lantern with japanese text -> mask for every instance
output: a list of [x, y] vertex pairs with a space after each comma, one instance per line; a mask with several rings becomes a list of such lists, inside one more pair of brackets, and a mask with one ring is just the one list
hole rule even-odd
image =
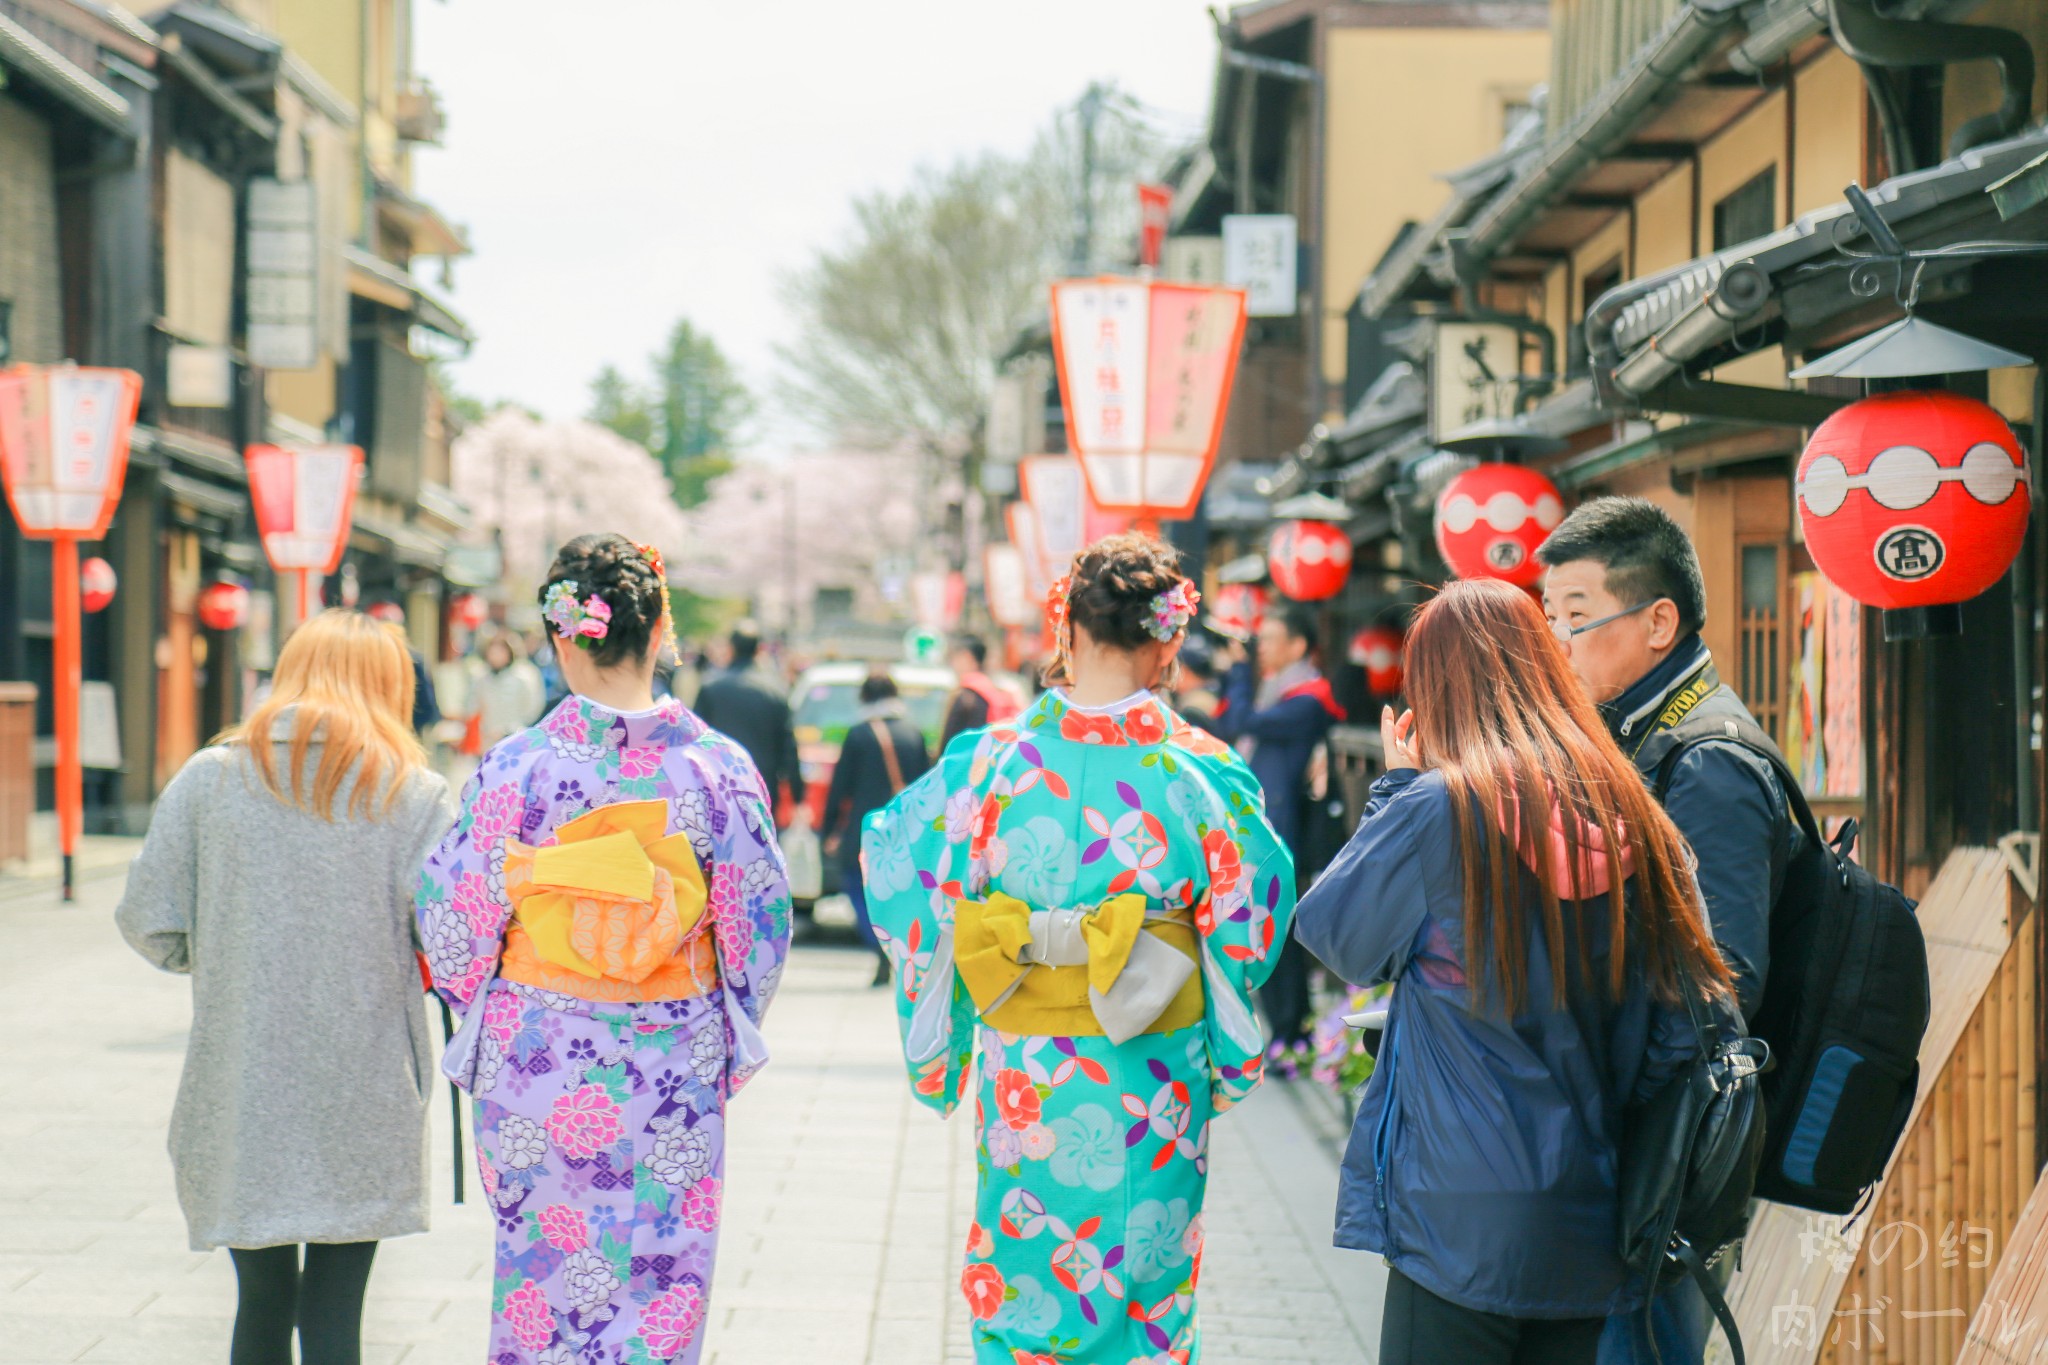
[[1325, 521], [1300, 520], [1283, 523], [1272, 533], [1268, 548], [1268, 567], [1275, 587], [1287, 598], [1299, 601], [1320, 601], [1337, 595], [1348, 581], [1353, 550], [1345, 529]]
[[74, 899], [74, 853], [82, 830], [83, 784], [79, 729], [82, 658], [80, 541], [103, 538], [119, 502], [142, 385], [138, 374], [125, 370], [65, 366], [19, 365], [0, 372], [0, 483], [24, 537], [52, 541], [53, 702], [56, 748], [55, 791], [61, 859], [61, 896], [67, 901]]
[[198, 597], [196, 610], [200, 621], [207, 629], [222, 632], [237, 630], [246, 622], [249, 610], [250, 596], [248, 589], [239, 583], [223, 580], [214, 582], [201, 591]]
[[1404, 636], [1400, 629], [1387, 625], [1370, 625], [1359, 630], [1351, 639], [1348, 652], [1349, 660], [1364, 671], [1367, 687], [1374, 696], [1391, 697], [1399, 694], [1404, 679], [1403, 662]]
[[1472, 468], [1452, 479], [1439, 494], [1435, 514], [1435, 539], [1446, 564], [1461, 578], [1494, 578], [1525, 588], [1533, 587], [1542, 573], [1534, 552], [1564, 518], [1563, 497], [1551, 480], [1539, 472], [1520, 465], [1493, 462]]
[[488, 619], [489, 612], [488, 603], [479, 593], [462, 593], [450, 603], [450, 616], [453, 622], [464, 630], [475, 631], [481, 628]]
[[244, 451], [252, 503], [265, 551], [276, 572], [297, 576], [298, 620], [306, 620], [315, 606], [311, 576], [332, 574], [343, 557], [351, 527], [353, 505], [362, 458], [361, 448], [345, 445], [298, 447], [253, 444]]
[[1248, 641], [1255, 635], [1264, 618], [1269, 600], [1265, 589], [1253, 584], [1234, 583], [1223, 585], [1209, 601], [1208, 628], [1233, 640]]
[[88, 613], [97, 613], [110, 605], [116, 595], [118, 580], [114, 569], [105, 559], [95, 556], [83, 561], [80, 573], [83, 609]]
[[1241, 347], [1247, 311], [1243, 289], [1102, 278], [1059, 281], [1051, 286], [1052, 337], [1070, 449], [1077, 455], [1094, 504], [1105, 512], [1133, 515], [1142, 529], [1153, 533], [1159, 520], [1194, 516], [1213, 465]]
[[1816, 565], [1829, 581], [1859, 602], [1882, 609], [1887, 640], [1954, 634], [1961, 630], [1961, 603], [1982, 593], [2002, 576], [2022, 548], [2031, 507], [2031, 473], [2023, 448], [2003, 418], [1988, 405], [1957, 393], [1928, 391], [1879, 394], [1855, 402], [1832, 415], [1815, 430], [1800, 459], [1796, 492], [1805, 541]]

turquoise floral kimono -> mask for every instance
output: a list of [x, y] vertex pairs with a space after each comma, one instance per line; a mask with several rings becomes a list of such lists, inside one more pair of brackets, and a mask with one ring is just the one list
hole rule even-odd
[[1015, 720], [958, 738], [933, 770], [866, 823], [865, 881], [873, 924], [896, 966], [898, 1012], [914, 1094], [944, 1115], [961, 1100], [971, 1056], [980, 1053], [973, 1112], [978, 1138], [978, 1198], [961, 1285], [972, 1315], [976, 1358], [985, 1365], [1185, 1365], [1200, 1358], [1196, 1307], [1210, 1120], [1259, 1084], [1265, 1040], [1249, 1004], [1284, 944], [1295, 906], [1292, 858], [1267, 822], [1259, 785], [1234, 751], [1147, 697], [1122, 709], [1079, 710], [1050, 693]]

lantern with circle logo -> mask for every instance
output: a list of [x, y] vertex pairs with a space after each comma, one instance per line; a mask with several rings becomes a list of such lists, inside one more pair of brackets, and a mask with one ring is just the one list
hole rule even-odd
[[1815, 563], [1828, 580], [1859, 602], [1882, 609], [1887, 640], [1954, 634], [1961, 630], [1961, 603], [1985, 591], [2003, 575], [2022, 547], [2032, 502], [2031, 474], [2023, 448], [2002, 416], [1982, 402], [1947, 391], [1886, 393], [1862, 399], [1833, 414], [1816, 429], [1800, 459], [1796, 492], [1805, 540]]
[[111, 604], [116, 594], [118, 582], [115, 570], [104, 558], [95, 556], [86, 559], [81, 566], [80, 573], [83, 609], [88, 613], [98, 613]]
[[1273, 533], [1268, 547], [1268, 567], [1274, 584], [1283, 595], [1296, 601], [1320, 601], [1337, 595], [1348, 581], [1353, 551], [1347, 532], [1340, 526], [1324, 521], [1297, 520], [1281, 524]]
[[1370, 625], [1358, 631], [1351, 639], [1348, 651], [1349, 660], [1364, 671], [1368, 689], [1377, 697], [1391, 697], [1399, 694], [1404, 679], [1403, 666], [1404, 635], [1398, 628], [1388, 625]]
[[196, 606], [197, 615], [202, 624], [209, 630], [224, 632], [239, 629], [247, 619], [250, 600], [249, 589], [236, 582], [224, 580], [212, 583], [200, 592]]
[[1461, 578], [1495, 578], [1525, 588], [1534, 586], [1542, 572], [1534, 552], [1564, 518], [1563, 497], [1553, 483], [1540, 472], [1515, 464], [1493, 463], [1472, 468], [1452, 479], [1437, 497], [1434, 532], [1438, 548], [1448, 566]]

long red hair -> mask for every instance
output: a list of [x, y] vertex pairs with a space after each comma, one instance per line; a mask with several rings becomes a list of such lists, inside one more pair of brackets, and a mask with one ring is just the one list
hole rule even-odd
[[[1619, 999], [1627, 978], [1629, 950], [1641, 950], [1653, 989], [1666, 1001], [1678, 1001], [1684, 980], [1706, 993], [1732, 989], [1732, 980], [1707, 931], [1690, 869], [1690, 853], [1678, 831], [1608, 732], [1537, 606], [1526, 592], [1497, 580], [1454, 581], [1416, 614], [1406, 641], [1406, 691], [1417, 700], [1414, 738], [1418, 760], [1441, 773], [1452, 799], [1464, 876], [1465, 950], [1469, 968], [1483, 967], [1508, 1014], [1518, 1013], [1527, 991], [1528, 918], [1522, 911], [1521, 865], [1532, 867], [1542, 896], [1538, 924], [1552, 965], [1554, 1004], [1565, 1003], [1568, 959], [1585, 968], [1595, 909], [1605, 900], [1610, 990]], [[1604, 896], [1578, 903], [1569, 917], [1555, 887], [1594, 884], [1602, 857], [1612, 866]]]

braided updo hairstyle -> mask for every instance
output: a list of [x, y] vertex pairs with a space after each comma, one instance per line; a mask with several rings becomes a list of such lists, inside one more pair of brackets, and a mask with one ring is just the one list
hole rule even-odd
[[1085, 630], [1099, 644], [1128, 652], [1158, 642], [1148, 629], [1153, 619], [1152, 600], [1183, 582], [1179, 551], [1151, 536], [1130, 532], [1100, 539], [1077, 556], [1073, 568], [1069, 610], [1072, 623]]
[[[595, 594], [609, 606], [612, 614], [603, 639], [590, 641], [585, 653], [600, 668], [608, 669], [624, 663], [637, 663], [645, 657], [663, 614], [664, 582], [636, 544], [615, 533], [579, 535], [560, 548], [538, 593], [544, 605], [548, 590], [561, 581], [573, 581], [578, 599]], [[556, 636], [558, 649], [585, 647]]]

